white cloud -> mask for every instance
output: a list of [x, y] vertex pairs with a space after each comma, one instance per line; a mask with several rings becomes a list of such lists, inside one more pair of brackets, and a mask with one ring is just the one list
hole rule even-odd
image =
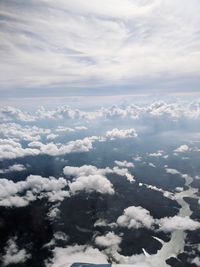
[[[74, 141], [71, 141], [66, 144], [57, 144], [51, 143], [45, 144], [38, 142], [37, 141], [37, 146], [39, 146], [39, 153], [41, 154], [45, 154], [53, 156], [62, 155], [77, 152], [87, 152], [93, 148], [92, 143], [98, 138], [94, 136], [92, 137], [87, 137], [83, 139], [79, 139]], [[33, 147], [33, 143], [30, 143], [31, 147]]]
[[199, 228], [200, 228], [200, 223], [189, 218], [188, 216], [184, 217], [179, 216], [175, 216], [173, 217], [169, 217], [163, 218], [159, 220], [160, 230], [167, 232], [171, 232], [177, 230], [195, 230]]
[[[25, 181], [14, 182], [10, 180], [6, 179], [0, 179], [0, 206], [14, 206], [19, 207], [28, 205], [30, 201], [34, 201], [37, 195], [40, 195], [40, 197], [48, 197], [50, 201], [54, 202], [55, 201], [62, 201], [65, 197], [69, 197], [69, 192], [63, 189], [67, 186], [67, 181], [61, 177], [57, 179], [53, 177], [48, 178], [37, 175], [29, 175]], [[17, 194], [21, 194], [20, 196]]]
[[126, 176], [128, 172], [128, 169], [124, 168], [120, 168], [116, 166], [113, 168], [106, 167], [106, 168], [99, 169], [96, 167], [92, 165], [82, 165], [84, 166], [77, 167], [69, 166], [65, 166], [63, 170], [63, 173], [66, 175], [78, 177], [80, 176], [84, 176], [97, 174], [104, 175], [111, 173], [115, 173], [120, 176]]
[[55, 219], [59, 218], [60, 212], [59, 208], [57, 206], [53, 206], [52, 208], [51, 206], [49, 213], [47, 214], [49, 219], [53, 221]]
[[148, 165], [154, 168], [156, 167], [155, 164], [151, 163], [148, 164]]
[[200, 264], [200, 258], [198, 256], [196, 257], [190, 262], [196, 264], [196, 266], [199, 266]]
[[117, 235], [112, 232], [108, 232], [106, 235], [102, 236], [98, 236], [95, 238], [95, 242], [98, 246], [106, 248], [110, 248], [115, 250], [119, 250], [119, 244], [121, 243], [122, 239], [121, 237]]
[[154, 222], [154, 220], [152, 216], [150, 215], [149, 211], [141, 207], [130, 206], [124, 210], [123, 216], [122, 214], [117, 220], [117, 224], [123, 227], [133, 228], [137, 229], [138, 228], [146, 227], [147, 228], [151, 228]]
[[67, 127], [60, 126], [56, 128], [55, 131], [59, 133], [65, 132], [63, 133], [68, 132], [74, 132], [74, 129]]
[[185, 144], [183, 145], [182, 145], [174, 150], [174, 152], [179, 153], [184, 153], [188, 151], [189, 150], [189, 146]]
[[119, 84], [125, 81], [135, 83], [154, 80], [159, 81], [166, 77], [180, 81], [180, 77], [196, 77], [199, 73], [199, 55], [198, 51], [199, 43], [198, 31], [199, 21], [199, 0], [188, 1], [184, 0], [169, 1], [159, 0], [144, 1], [118, 0], [88, 0], [83, 2], [79, 0], [67, 1], [60, 0], [55, 2], [51, 0], [37, 3], [26, 3], [26, 5], [18, 5], [14, 2], [8, 4], [7, 1], [1, 3], [1, 12], [9, 23], [4, 23], [1, 32], [1, 46], [2, 52], [7, 51], [6, 55], [1, 57], [1, 89], [11, 85], [15, 88], [48, 86], [57, 84], [87, 86], [93, 84]]
[[105, 176], [96, 174], [96, 175], [81, 176], [77, 178], [74, 182], [70, 183], [69, 182], [70, 191], [74, 194], [79, 191], [85, 190], [83, 191], [89, 192], [96, 191], [105, 194], [114, 194], [114, 190], [112, 185], [108, 179]]
[[65, 175], [74, 176], [79, 177], [77, 176], [89, 175], [98, 174], [96, 173], [102, 174], [102, 169], [98, 170], [95, 166], [89, 165], [84, 165], [80, 167], [66, 166], [64, 167], [63, 171]]
[[7, 266], [11, 264], [18, 264], [26, 262], [27, 259], [30, 258], [31, 255], [29, 253], [28, 255], [25, 249], [22, 249], [20, 251], [16, 243], [16, 238], [12, 238], [8, 240], [7, 245], [5, 248], [5, 256], [4, 254], [2, 258], [3, 264], [3, 266]]
[[12, 140], [8, 139], [0, 139], [0, 160], [7, 159], [14, 159], [19, 157], [30, 156], [35, 156], [39, 154], [39, 150], [30, 148], [23, 148], [21, 144]]
[[54, 234], [54, 238], [58, 240], [64, 240], [65, 241], [69, 239], [69, 237], [63, 232], [58, 231], [60, 232], [55, 232]]
[[104, 168], [98, 168], [92, 165], [82, 165], [84, 166], [77, 167], [69, 166], [65, 166], [63, 170], [64, 174], [66, 175], [78, 177], [81, 176], [85, 176], [97, 174], [104, 175], [111, 173], [114, 173], [120, 176], [126, 176], [128, 172], [128, 169], [126, 168], [120, 168], [117, 166], [116, 166], [112, 168], [108, 167]]
[[[32, 126], [26, 125], [26, 126], [15, 123], [3, 123], [2, 125], [1, 123], [0, 134], [4, 135], [3, 136], [3, 137], [8, 139], [9, 138], [17, 140], [23, 140], [31, 142], [35, 141], [39, 141], [43, 135], [44, 136], [49, 135], [51, 132], [51, 130], [46, 128], [41, 128], [36, 126]], [[14, 120], [15, 122], [15, 117]]]
[[126, 160], [122, 161], [120, 161], [116, 160], [115, 163], [116, 164], [120, 167], [133, 168], [134, 168], [134, 164], [131, 162], [127, 162]]
[[53, 250], [54, 257], [51, 261], [53, 262], [48, 264], [48, 267], [59, 267], [65, 265], [66, 263], [81, 262], [86, 262], [99, 264], [108, 263], [106, 255], [101, 252], [96, 248], [94, 248], [89, 246], [85, 246], [73, 245], [75, 246], [70, 246], [65, 248], [61, 248], [57, 247]]
[[124, 168], [120, 169], [119, 167], [110, 168], [108, 167], [100, 169], [92, 165], [84, 165], [80, 167], [66, 166], [64, 167], [63, 172], [66, 176], [71, 176], [75, 177], [71, 183], [69, 183], [69, 185], [70, 189], [73, 194], [79, 191], [83, 190], [87, 192], [96, 191], [102, 193], [114, 194], [114, 190], [112, 185], [105, 175], [107, 174], [114, 173], [120, 176], [124, 176], [131, 182], [135, 181], [134, 180], [134, 176], [131, 175], [128, 171], [128, 169]]
[[52, 134], [47, 135], [46, 139], [47, 137], [47, 140], [53, 140], [57, 137], [59, 136], [57, 135], [52, 133]]
[[28, 205], [29, 203], [29, 201], [25, 198], [18, 196], [10, 196], [4, 199], [0, 199], [0, 206], [9, 207], [23, 207]]
[[75, 129], [79, 131], [84, 131], [88, 129], [87, 127], [83, 126], [76, 126]]
[[161, 157], [163, 155], [163, 151], [161, 150], [158, 151], [153, 153], [149, 153], [149, 156], [152, 157]]
[[177, 174], [181, 174], [178, 170], [171, 168], [166, 168], [165, 167], [166, 173], [174, 175]]
[[26, 167], [22, 164], [15, 164], [13, 165], [12, 165], [5, 169], [0, 170], [1, 175], [2, 174], [12, 172], [20, 172], [26, 170]]
[[7, 159], [14, 159], [19, 157], [32, 156], [36, 156], [40, 154], [44, 154], [52, 156], [62, 155], [71, 153], [82, 152], [86, 152], [90, 151], [93, 147], [93, 142], [99, 138], [95, 136], [90, 136], [92, 137], [86, 137], [83, 139], [79, 139], [74, 141], [70, 141], [66, 144], [54, 144], [53, 142], [45, 144], [41, 142], [37, 141], [31, 142], [27, 145], [30, 147], [23, 148], [21, 144], [12, 140], [6, 139], [0, 139], [0, 160]]
[[131, 183], [135, 182], [135, 179], [133, 175], [127, 172], [126, 174], [127, 180]]
[[20, 121], [27, 122], [33, 121], [36, 119], [33, 116], [26, 112], [22, 111], [21, 110], [14, 107], [8, 106], [7, 107], [1, 108], [0, 111], [0, 117], [4, 123], [4, 121], [6, 122], [18, 120]]
[[135, 129], [131, 128], [132, 129], [121, 129], [121, 130], [117, 128], [115, 128], [111, 130], [106, 132], [106, 137], [111, 139], [122, 138], [128, 138], [137, 137], [137, 133], [136, 133]]
[[152, 185], [141, 183], [139, 183], [139, 186], [144, 186], [149, 189], [157, 191], [162, 193], [163, 195], [164, 196], [171, 199], [175, 199], [174, 195], [172, 195], [174, 194], [168, 191], [166, 191], [162, 189]]
[[[64, 106], [61, 106], [52, 110], [41, 108], [31, 113], [31, 114], [13, 107], [9, 107], [12, 111], [12, 117], [9, 112], [4, 111], [8, 108], [0, 108], [0, 117], [2, 121], [1, 127], [0, 133], [1, 133], [8, 137], [8, 136], [31, 141], [39, 140], [40, 135], [46, 135], [51, 134], [51, 129], [40, 128], [36, 126], [20, 126], [20, 124], [16, 124], [16, 121], [20, 122], [24, 122], [24, 117], [29, 116], [35, 123], [39, 121], [60, 120], [66, 122], [66, 120], [72, 120], [80, 122], [99, 120], [104, 119], [108, 120], [121, 119], [125, 119], [127, 118], [133, 120], [140, 118], [148, 118], [148, 120], [161, 119], [171, 119], [175, 120], [183, 118], [187, 119], [189, 118], [196, 119], [200, 119], [200, 108], [199, 99], [193, 102], [167, 103], [163, 101], [158, 101], [149, 105], [147, 104], [142, 106], [130, 105], [124, 107], [118, 106], [114, 106], [107, 108], [103, 107], [97, 110], [87, 111], [83, 111]], [[85, 128], [85, 126], [76, 126], [71, 128], [61, 125], [54, 129], [56, 134], [67, 132], [74, 132]], [[23, 116], [18, 117], [18, 113], [23, 114]]]

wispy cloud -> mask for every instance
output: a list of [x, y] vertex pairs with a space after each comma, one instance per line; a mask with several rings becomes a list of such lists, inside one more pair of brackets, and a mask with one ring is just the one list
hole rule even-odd
[[170, 81], [175, 87], [180, 86], [182, 78], [198, 83], [200, 64], [200, 56], [199, 19], [200, 4], [198, 0], [175, 0], [171, 1], [161, 0], [153, 0], [149, 1], [141, 0], [88, 0], [84, 1], [76, 0], [65, 1], [61, 0], [55, 1], [6, 1], [0, 2], [0, 36], [1, 40], [0, 51], [1, 55], [0, 70], [0, 89], [11, 88], [39, 88], [57, 86], [65, 88], [74, 87], [89, 87], [119, 85], [127, 86], [138, 84], [145, 88], [154, 84]]

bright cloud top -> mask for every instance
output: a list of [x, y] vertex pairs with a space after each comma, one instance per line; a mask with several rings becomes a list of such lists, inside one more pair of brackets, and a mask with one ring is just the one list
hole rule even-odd
[[117, 224], [123, 227], [133, 228], [137, 229], [142, 227], [151, 228], [154, 222], [154, 220], [152, 216], [150, 215], [149, 211], [139, 206], [139, 207], [132, 206], [130, 207], [129, 207], [124, 210], [124, 214], [120, 216], [117, 220]]
[[69, 186], [72, 194], [74, 194], [78, 192], [79, 191], [93, 192], [94, 191], [101, 193], [108, 194], [114, 194], [114, 191], [112, 183], [107, 179], [106, 174], [116, 174], [120, 176], [126, 176], [126, 177], [129, 182], [133, 182], [134, 180], [133, 176], [128, 172], [128, 169], [124, 168], [115, 167], [111, 169], [111, 168], [107, 167], [103, 169], [98, 169], [97, 167], [90, 165], [84, 165], [80, 167], [66, 166], [63, 170], [64, 174], [69, 177], [72, 176], [74, 177], [73, 181], [69, 183]]

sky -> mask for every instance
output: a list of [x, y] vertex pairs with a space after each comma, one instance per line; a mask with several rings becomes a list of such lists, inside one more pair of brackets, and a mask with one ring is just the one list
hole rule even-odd
[[103, 95], [132, 94], [163, 94], [167, 93], [190, 94], [198, 94], [200, 82], [200, 15], [200, 0], [83, 0], [32, 0], [28, 1], [24, 0], [0, 0], [0, 94], [2, 98], [19, 97], [31, 97], [92, 95], [96, 96]]

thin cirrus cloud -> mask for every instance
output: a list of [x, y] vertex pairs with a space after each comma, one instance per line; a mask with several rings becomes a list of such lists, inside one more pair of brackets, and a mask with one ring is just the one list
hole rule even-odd
[[[92, 93], [96, 94], [100, 90], [99, 86], [108, 86], [112, 92], [114, 85], [133, 86], [137, 85], [141, 91], [151, 87], [151, 82], [155, 86], [165, 83], [167, 88], [169, 80], [174, 87], [179, 86], [184, 76], [184, 85], [188, 79], [191, 84], [199, 84], [200, 55], [199, 50], [199, 13], [200, 5], [198, 0], [176, 0], [172, 1], [160, 0], [145, 1], [141, 0], [90, 0], [84, 1], [76, 0], [62, 1], [22, 1], [18, 2], [5, 0], [0, 2], [1, 42], [0, 84], [2, 89], [11, 88], [18, 92], [19, 88], [30, 88], [29, 93], [33, 88], [42, 89], [58, 86], [67, 92], [69, 88], [79, 88], [80, 92], [85, 87], [94, 87]], [[36, 90], [39, 95], [44, 90]]]

